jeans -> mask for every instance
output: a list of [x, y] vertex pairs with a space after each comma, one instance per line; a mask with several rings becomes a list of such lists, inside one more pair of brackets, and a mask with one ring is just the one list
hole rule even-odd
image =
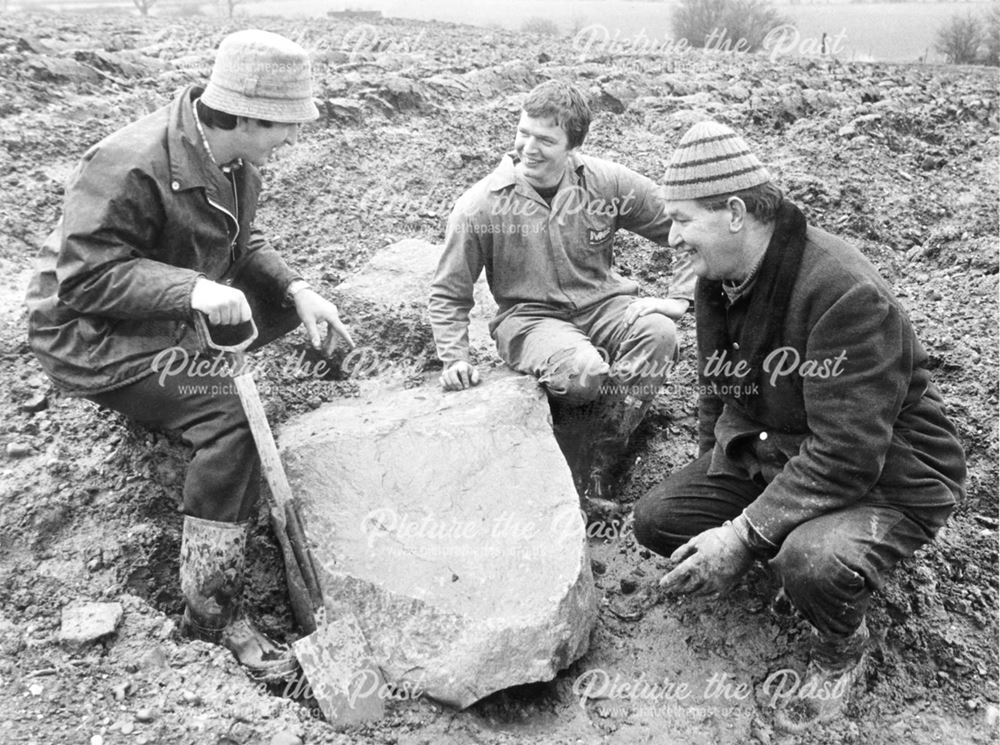
[[[931, 541], [951, 510], [901, 511], [890, 505], [861, 502], [833, 511], [799, 525], [786, 536], [770, 562], [790, 601], [822, 635], [846, 636], [858, 628], [863, 620], [873, 592], [881, 588], [889, 572], [901, 560], [912, 556], [917, 549]], [[695, 535], [733, 519], [765, 489], [764, 481], [707, 474], [712, 453], [707, 453], [648, 491], [636, 504], [634, 530], [638, 542], [665, 557]]]

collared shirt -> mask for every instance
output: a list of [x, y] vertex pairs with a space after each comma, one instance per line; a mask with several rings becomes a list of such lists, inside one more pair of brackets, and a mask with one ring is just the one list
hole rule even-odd
[[[445, 363], [468, 359], [468, 317], [473, 304], [473, 285], [483, 270], [500, 311], [491, 324], [491, 331], [510, 314], [543, 306], [547, 312], [563, 313], [567, 317], [616, 295], [638, 295], [638, 284], [613, 271], [614, 233], [622, 227], [666, 247], [671, 223], [666, 215], [661, 190], [652, 180], [618, 164], [582, 154], [571, 153], [559, 189], [549, 205], [516, 170], [517, 157], [509, 152], [493, 172], [458, 199], [449, 221], [445, 246], [432, 286], [429, 309], [439, 357]], [[675, 265], [670, 297], [692, 301], [695, 279], [687, 257]]]

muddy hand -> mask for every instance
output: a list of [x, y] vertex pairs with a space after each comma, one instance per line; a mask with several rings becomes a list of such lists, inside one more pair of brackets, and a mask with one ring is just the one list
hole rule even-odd
[[457, 361], [448, 366], [444, 372], [440, 375], [440, 382], [444, 390], [449, 391], [463, 390], [479, 384], [480, 376], [476, 367], [465, 361]]
[[730, 525], [707, 530], [696, 536], [680, 547], [671, 555], [670, 560], [677, 564], [660, 581], [660, 586], [664, 591], [674, 594], [688, 594], [696, 596], [719, 595], [729, 589], [747, 571], [754, 558]]

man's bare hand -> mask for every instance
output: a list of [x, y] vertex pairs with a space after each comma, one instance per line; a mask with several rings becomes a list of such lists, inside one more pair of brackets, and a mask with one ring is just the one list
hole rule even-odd
[[250, 321], [252, 314], [249, 304], [243, 292], [238, 289], [200, 277], [196, 281], [191, 294], [191, 308], [205, 315], [210, 325], [234, 325]]
[[480, 376], [476, 367], [465, 361], [458, 361], [450, 364], [442, 373], [440, 377], [440, 381], [443, 388], [447, 391], [463, 390], [476, 385], [480, 382]]
[[653, 313], [658, 313], [668, 317], [675, 321], [681, 318], [688, 309], [689, 302], [685, 299], [642, 297], [635, 300], [626, 308], [624, 316], [625, 325], [629, 326], [641, 317]]
[[713, 595], [718, 596], [729, 590], [749, 568], [753, 561], [752, 554], [731, 526], [726, 525], [704, 531], [677, 549], [669, 558], [677, 565], [660, 580], [660, 587], [670, 593], [700, 596]]
[[[296, 311], [301, 319], [314, 349], [320, 350], [324, 356], [330, 357], [340, 340], [352, 350], [355, 345], [349, 332], [339, 318], [337, 307], [310, 288], [305, 288], [295, 293], [294, 298]], [[327, 327], [326, 339], [320, 344], [321, 331], [320, 326], [325, 323]]]

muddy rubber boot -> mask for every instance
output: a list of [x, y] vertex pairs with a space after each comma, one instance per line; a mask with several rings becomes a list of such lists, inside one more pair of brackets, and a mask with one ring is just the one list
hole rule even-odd
[[623, 461], [632, 434], [642, 420], [651, 404], [651, 400], [642, 400], [630, 394], [623, 396], [616, 396], [602, 402], [599, 411], [598, 432], [591, 443], [590, 460], [581, 505], [590, 523], [616, 519], [625, 511], [625, 507], [618, 502], [615, 492], [622, 471]]
[[848, 637], [840, 637], [816, 635], [808, 665], [799, 687], [787, 698], [782, 699], [775, 714], [775, 723], [778, 728], [790, 733], [800, 733], [817, 724], [829, 722], [841, 716], [864, 672], [870, 635], [866, 623], [863, 619], [857, 630]]
[[245, 545], [250, 523], [223, 523], [187, 516], [184, 518], [180, 565], [181, 590], [186, 602], [182, 628], [190, 637], [221, 645], [232, 652], [253, 678], [267, 682], [285, 681], [295, 675], [299, 667], [292, 651], [276, 644], [254, 628], [250, 621], [242, 616], [240, 604], [244, 579]]
[[552, 425], [553, 434], [572, 474], [577, 491], [582, 494], [585, 477], [585, 464], [592, 426], [591, 405], [574, 406], [549, 394], [548, 400]]
[[619, 439], [604, 437], [593, 443], [591, 455], [580, 503], [589, 524], [619, 520], [626, 508], [614, 498], [620, 462], [624, 449]]

